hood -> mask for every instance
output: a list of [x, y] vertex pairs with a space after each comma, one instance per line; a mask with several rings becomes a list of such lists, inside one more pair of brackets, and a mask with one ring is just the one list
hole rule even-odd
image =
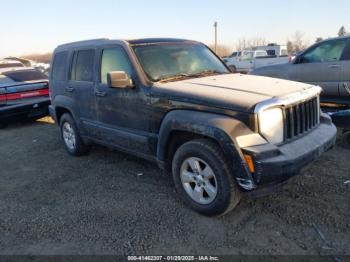
[[244, 112], [252, 112], [256, 104], [270, 99], [287, 95], [296, 92], [310, 88], [311, 86], [306, 84], [290, 81], [266, 77], [249, 75], [235, 74], [220, 75], [189, 79], [180, 81], [165, 83], [156, 83], [155, 85], [159, 92], [164, 93], [172, 99], [184, 101], [227, 109]]

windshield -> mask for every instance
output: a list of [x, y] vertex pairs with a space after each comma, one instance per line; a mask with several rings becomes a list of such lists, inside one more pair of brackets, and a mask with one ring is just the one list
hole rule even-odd
[[138, 59], [148, 77], [153, 81], [172, 81], [184, 78], [196, 77], [208, 75], [230, 73], [224, 65], [207, 47], [201, 44], [178, 43], [172, 44], [159, 44], [134, 46], [133, 48]]

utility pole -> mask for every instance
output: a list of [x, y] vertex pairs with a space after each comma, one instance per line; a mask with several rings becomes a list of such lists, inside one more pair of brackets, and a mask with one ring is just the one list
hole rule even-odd
[[215, 53], [217, 53], [217, 28], [218, 24], [216, 20], [214, 23], [215, 37], [215, 45], [214, 50], [215, 48]]

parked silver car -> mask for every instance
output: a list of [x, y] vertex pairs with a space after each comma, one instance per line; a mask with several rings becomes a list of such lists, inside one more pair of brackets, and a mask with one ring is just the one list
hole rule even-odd
[[295, 57], [295, 59], [290, 63], [270, 66], [259, 68], [251, 72], [251, 74], [292, 80], [321, 86], [323, 89], [321, 96], [321, 101], [335, 103], [350, 104], [350, 36], [328, 39], [313, 45]]

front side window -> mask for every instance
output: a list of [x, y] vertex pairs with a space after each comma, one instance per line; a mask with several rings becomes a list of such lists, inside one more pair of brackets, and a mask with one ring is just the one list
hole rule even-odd
[[140, 63], [149, 79], [153, 81], [170, 81], [179, 80], [182, 78], [186, 78], [197, 77], [209, 74], [215, 74], [230, 73], [224, 65], [205, 45], [194, 43], [159, 43], [161, 44], [139, 45], [133, 46], [133, 49]]
[[85, 81], [92, 82], [93, 80], [93, 75], [94, 57], [95, 51], [93, 50], [82, 50], [74, 53], [73, 60], [73, 64], [71, 72], [70, 77], [71, 80], [80, 81]]
[[336, 40], [325, 42], [312, 49], [311, 50], [306, 52], [301, 58], [301, 62], [304, 63], [309, 63], [330, 62], [334, 62], [339, 61], [346, 44], [346, 40], [344, 39], [340, 39]]
[[109, 72], [116, 71], [124, 71], [130, 75], [128, 76], [132, 76], [132, 67], [129, 58], [125, 52], [121, 47], [114, 47], [112, 48], [108, 48], [104, 49], [102, 54], [100, 75], [101, 83], [106, 84], [107, 84], [107, 75]]

